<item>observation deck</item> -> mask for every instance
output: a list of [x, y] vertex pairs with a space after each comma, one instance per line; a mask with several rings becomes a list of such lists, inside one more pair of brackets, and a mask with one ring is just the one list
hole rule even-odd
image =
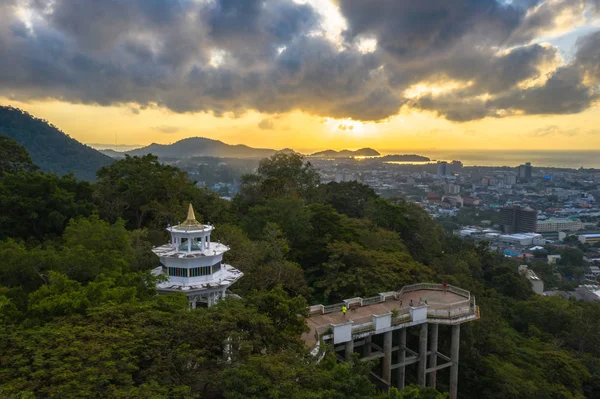
[[[426, 377], [429, 381], [429, 386], [436, 387], [437, 371], [446, 368], [450, 368], [450, 399], [457, 399], [460, 324], [479, 319], [480, 315], [475, 299], [469, 291], [450, 285], [422, 283], [403, 287], [400, 291], [380, 293], [376, 296], [368, 298], [351, 298], [334, 305], [315, 305], [310, 307], [307, 322], [310, 331], [301, 336], [314, 355], [319, 353], [320, 342], [332, 344], [336, 351], [343, 350], [344, 356], [338, 355], [339, 360], [346, 361], [351, 359], [357, 347], [363, 347], [359, 352], [364, 360], [382, 359], [381, 375], [371, 373], [374, 380], [384, 389], [392, 385], [392, 370], [396, 370], [395, 385], [402, 390], [405, 383], [405, 368], [417, 364], [418, 382], [419, 386], [426, 386]], [[448, 357], [438, 351], [438, 330], [440, 325], [447, 325], [452, 330], [451, 353]], [[407, 328], [419, 326], [419, 351], [411, 350], [406, 344]], [[341, 312], [344, 305], [347, 309], [346, 315]], [[443, 364], [438, 364], [439, 359], [444, 360]]]
[[[364, 298], [359, 297], [347, 299], [340, 303], [332, 305], [315, 305], [310, 307], [307, 322], [310, 331], [302, 336], [307, 346], [312, 349], [321, 339], [337, 341], [333, 335], [336, 326], [351, 324], [352, 336], [363, 336], [367, 333], [379, 333], [376, 327], [389, 324], [379, 322], [380, 317], [388, 315], [390, 320], [389, 326], [385, 327], [386, 331], [413, 326], [424, 323], [454, 325], [479, 319], [479, 311], [476, 305], [475, 297], [471, 296], [470, 292], [448, 284], [445, 292], [442, 284], [421, 283], [407, 286], [396, 292], [381, 293], [374, 297]], [[348, 308], [345, 317], [341, 310], [344, 305]], [[408, 306], [412, 299], [413, 307]]]

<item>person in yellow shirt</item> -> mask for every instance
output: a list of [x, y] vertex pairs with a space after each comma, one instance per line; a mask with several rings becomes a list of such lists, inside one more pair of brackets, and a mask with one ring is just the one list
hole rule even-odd
[[342, 312], [344, 317], [345, 317], [347, 309], [347, 308], [344, 304], [342, 307]]

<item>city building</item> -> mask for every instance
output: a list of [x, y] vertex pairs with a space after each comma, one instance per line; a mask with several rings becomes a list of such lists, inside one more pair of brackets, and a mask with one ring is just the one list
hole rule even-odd
[[533, 292], [539, 295], [543, 295], [544, 291], [544, 284], [542, 280], [537, 276], [533, 270], [529, 269], [527, 265], [519, 265], [519, 273], [524, 276], [529, 280], [532, 285]]
[[579, 219], [575, 218], [551, 218], [544, 220], [537, 220], [536, 232], [548, 232], [571, 231], [578, 231], [584, 229], [584, 225]]
[[524, 208], [516, 206], [504, 207], [500, 208], [500, 224], [503, 232], [508, 234], [517, 233], [522, 233], [537, 232], [537, 212], [530, 208]]
[[437, 163], [437, 175], [440, 176], [447, 176], [451, 174], [450, 171], [450, 169], [448, 163], [444, 161], [441, 161]]
[[589, 269], [589, 273], [588, 271], [585, 275], [585, 277], [590, 280], [595, 280], [600, 278], [600, 267], [596, 266], [590, 266]]
[[460, 186], [455, 184], [447, 184], [444, 186], [444, 190], [445, 194], [456, 195], [460, 193]]
[[600, 234], [582, 234], [578, 236], [579, 241], [584, 244], [589, 243], [589, 244], [593, 244], [599, 242], [600, 242]]
[[517, 175], [513, 174], [509, 174], [504, 176], [504, 183], [509, 185], [513, 185], [517, 184]]
[[556, 255], [547, 255], [547, 263], [551, 265], [555, 265], [561, 258], [561, 255], [560, 255], [554, 254]]
[[528, 162], [524, 164], [517, 167], [519, 181], [524, 182], [530, 181], [532, 178], [532, 173], [533, 169], [530, 162]]
[[497, 238], [500, 242], [512, 245], [515, 245], [523, 247], [527, 247], [533, 245], [541, 245], [545, 243], [545, 239], [541, 234], [533, 233], [518, 233], [516, 234], [507, 234], [501, 235]]
[[187, 218], [183, 223], [167, 228], [171, 238], [170, 243], [153, 248], [153, 252], [160, 258], [161, 266], [153, 270], [154, 275], [162, 275], [166, 277], [166, 281], [158, 283], [157, 290], [159, 294], [166, 294], [178, 292], [184, 293], [188, 298], [191, 308], [212, 306], [220, 300], [228, 295], [227, 289], [243, 276], [242, 272], [231, 266], [222, 263], [223, 254], [230, 249], [224, 244], [211, 242], [210, 235], [214, 228], [210, 225], [204, 225], [196, 220], [193, 208], [190, 203]]

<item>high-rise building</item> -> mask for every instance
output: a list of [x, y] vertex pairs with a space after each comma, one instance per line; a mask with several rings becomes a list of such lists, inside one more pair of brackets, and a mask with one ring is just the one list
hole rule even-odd
[[526, 163], [517, 167], [519, 181], [522, 182], [530, 181], [532, 178], [532, 169], [533, 169], [530, 162]]
[[524, 233], [535, 232], [537, 228], [537, 211], [530, 208], [524, 208], [516, 206], [511, 207], [504, 207], [500, 209], [500, 224], [503, 232], [508, 234], [519, 233]]
[[445, 176], [450, 175], [450, 169], [448, 163], [444, 161], [441, 161], [437, 163], [437, 175], [441, 176]]

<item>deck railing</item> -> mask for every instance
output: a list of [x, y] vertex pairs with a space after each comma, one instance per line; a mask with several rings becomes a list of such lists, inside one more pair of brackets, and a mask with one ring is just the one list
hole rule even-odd
[[[343, 306], [350, 307], [350, 305], [362, 307], [384, 302], [388, 299], [393, 298], [400, 298], [405, 294], [411, 292], [423, 290], [440, 291], [444, 291], [444, 287], [442, 284], [430, 283], [420, 283], [402, 287], [398, 292], [388, 292], [382, 293], [377, 296], [366, 298], [356, 297], [347, 299], [340, 303], [329, 305], [314, 305], [309, 307], [309, 316], [332, 313], [341, 311]], [[475, 298], [471, 296], [469, 291], [448, 284], [445, 289], [450, 292], [463, 297], [472, 302], [472, 307], [475, 308]]]

